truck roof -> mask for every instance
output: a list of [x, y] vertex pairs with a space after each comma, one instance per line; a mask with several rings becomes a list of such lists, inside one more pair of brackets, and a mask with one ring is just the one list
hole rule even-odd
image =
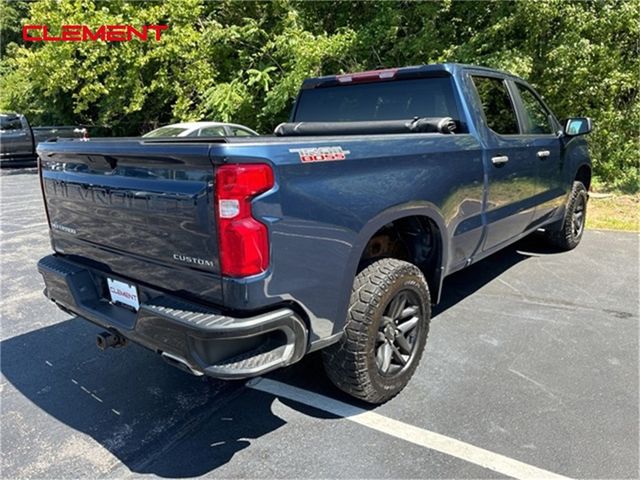
[[455, 63], [441, 63], [437, 64], [427, 64], [367, 71], [323, 76], [309, 78], [304, 81], [301, 88], [306, 89], [344, 84], [348, 84], [357, 81], [372, 81], [383, 80], [393, 78], [412, 78], [419, 77], [424, 75], [453, 74], [457, 71], [464, 69], [469, 69], [485, 71], [489, 73], [496, 73], [506, 77], [519, 78], [519, 77], [504, 71], [476, 65]]

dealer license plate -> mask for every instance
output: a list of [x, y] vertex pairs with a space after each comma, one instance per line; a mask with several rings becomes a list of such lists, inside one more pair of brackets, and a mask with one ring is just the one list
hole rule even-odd
[[136, 287], [120, 281], [109, 278], [107, 278], [108, 285], [111, 301], [114, 303], [120, 303], [132, 307], [136, 312], [139, 308], [139, 300]]

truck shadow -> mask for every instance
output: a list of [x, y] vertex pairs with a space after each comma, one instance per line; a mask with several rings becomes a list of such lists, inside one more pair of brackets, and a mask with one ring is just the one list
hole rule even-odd
[[[244, 384], [237, 382], [208, 381], [184, 373], [166, 364], [155, 354], [135, 345], [126, 348], [102, 352], [95, 347], [94, 340], [100, 329], [79, 318], [71, 319], [6, 340], [1, 343], [1, 367], [3, 375], [22, 395], [3, 395], [2, 407], [4, 451], [8, 454], [31, 443], [31, 450], [42, 449], [48, 458], [44, 465], [41, 458], [23, 458], [15, 452], [15, 465], [3, 465], [6, 478], [17, 476], [26, 467], [25, 460], [32, 461], [36, 477], [57, 477], [55, 464], [66, 462], [62, 452], [74, 433], [67, 428], [60, 428], [45, 415], [37, 415], [26, 420], [38, 429], [57, 431], [55, 442], [60, 447], [32, 444], [32, 438], [21, 436], [21, 425], [30, 409], [25, 397], [53, 418], [74, 430], [90, 436], [133, 472], [152, 473], [167, 477], [190, 477], [200, 475], [224, 465], [234, 454], [250, 445], [250, 439], [257, 438], [280, 427], [285, 422], [270, 413], [271, 398], [260, 396], [257, 402], [238, 408], [243, 402], [235, 403], [227, 412], [223, 407], [238, 396]], [[88, 472], [66, 472], [69, 477], [102, 476], [110, 471], [99, 471], [100, 464], [92, 465], [92, 455], [88, 454], [80, 463], [92, 467]]]
[[550, 246], [546, 245], [541, 233], [537, 232], [528, 236], [512, 245], [465, 269], [455, 273], [445, 279], [440, 303], [433, 309], [432, 316], [434, 318], [455, 305], [481, 288], [517, 264], [532, 257], [543, 255], [559, 254], [557, 250]]
[[[5, 340], [0, 344], [1, 369], [4, 376], [21, 395], [2, 395], [3, 448], [8, 458], [15, 458], [3, 466], [7, 477], [17, 476], [26, 461], [32, 461], [36, 477], [61, 476], [54, 468], [57, 463], [64, 463], [65, 447], [55, 451], [25, 436], [21, 423], [26, 420], [38, 429], [58, 432], [55, 441], [62, 447], [74, 433], [64, 426], [91, 437], [114, 456], [132, 472], [179, 478], [199, 476], [218, 469], [218, 476], [238, 476], [238, 471], [225, 471], [225, 464], [257, 439], [280, 428], [287, 422], [278, 416], [274, 397], [245, 387], [239, 382], [208, 381], [187, 375], [163, 363], [157, 355], [137, 346], [101, 352], [94, 347], [95, 336], [100, 330], [82, 319], [71, 319]], [[468, 296], [514, 265], [529, 258], [527, 251], [537, 254], [552, 253], [538, 248], [536, 241], [527, 239], [446, 280], [442, 304], [433, 312], [436, 316]], [[348, 402], [355, 403], [331, 386], [323, 374], [319, 354], [313, 354], [294, 366], [271, 375], [275, 379]], [[240, 476], [259, 476], [260, 470], [287, 477], [257, 456], [245, 455]], [[112, 471], [112, 462], [108, 462], [104, 472], [86, 455], [81, 464], [91, 468], [85, 475], [102, 476]], [[289, 407], [317, 418], [333, 418], [327, 414], [280, 398]], [[30, 407], [25, 397], [56, 421], [39, 412], [27, 418]], [[16, 452], [27, 444], [31, 445], [31, 457], [25, 459]], [[44, 463], [38, 454], [39, 449], [45, 449], [52, 458]], [[82, 471], [65, 472], [72, 477], [85, 476]], [[62, 429], [55, 421], [65, 424]]]

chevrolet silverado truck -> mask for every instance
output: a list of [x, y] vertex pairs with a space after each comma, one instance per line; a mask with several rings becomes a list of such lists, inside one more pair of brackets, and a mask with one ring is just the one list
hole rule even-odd
[[277, 127], [274, 136], [65, 140], [46, 142], [38, 146], [40, 176], [54, 253], [41, 259], [37, 265], [46, 285], [45, 295], [64, 311], [84, 318], [105, 329], [96, 339], [102, 349], [136, 342], [160, 354], [166, 361], [193, 374], [225, 379], [250, 378], [296, 362], [309, 353], [322, 349], [326, 373], [339, 388], [362, 400], [381, 404], [403, 389], [416, 369], [426, 343], [432, 306], [440, 301], [443, 279], [539, 229], [556, 248], [569, 251], [581, 242], [592, 170], [584, 134], [591, 130], [591, 120], [580, 116], [560, 123], [533, 88], [517, 76], [485, 68], [455, 64], [439, 64], [327, 76], [304, 80], [288, 122]]
[[37, 162], [36, 148], [38, 143], [56, 137], [82, 138], [86, 136], [86, 128], [70, 126], [54, 126], [32, 127], [24, 115], [10, 112], [0, 112], [0, 167], [27, 166], [35, 166]]

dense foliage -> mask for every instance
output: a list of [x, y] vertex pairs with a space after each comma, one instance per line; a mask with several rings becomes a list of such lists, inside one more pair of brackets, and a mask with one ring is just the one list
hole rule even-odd
[[[136, 134], [170, 121], [204, 119], [234, 120], [266, 133], [286, 117], [299, 86], [304, 77], [374, 68], [447, 61], [472, 63], [505, 69], [527, 78], [545, 97], [558, 116], [585, 115], [593, 117], [596, 128], [590, 139], [598, 179], [610, 186], [638, 190], [640, 106], [638, 99], [638, 76], [640, 72], [640, 0], [581, 2], [546, 1], [532, 2], [297, 2], [281, 0], [273, 2], [205, 2], [198, 0], [179, 0], [138, 2], [85, 0], [69, 1], [43, 0], [32, 3], [6, 2], [0, 14], [2, 32], [0, 108], [24, 112], [36, 123], [79, 123], [98, 127], [110, 134]], [[101, 42], [26, 44], [21, 39], [22, 24], [47, 24], [54, 31], [62, 24], [170, 24], [160, 42], [105, 43]]]

